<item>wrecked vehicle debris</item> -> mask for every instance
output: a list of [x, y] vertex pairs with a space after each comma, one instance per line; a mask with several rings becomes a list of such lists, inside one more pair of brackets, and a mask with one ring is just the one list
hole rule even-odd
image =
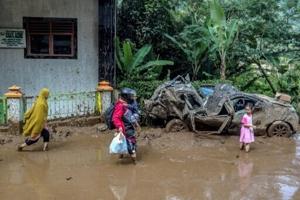
[[149, 118], [159, 120], [166, 126], [166, 130], [170, 132], [189, 129], [195, 131], [206, 131], [211, 134], [215, 133], [219, 134], [225, 132], [234, 133], [238, 133], [240, 126], [240, 122], [241, 118], [245, 112], [244, 109], [247, 104], [253, 105], [253, 124], [256, 126], [255, 131], [255, 135], [282, 136], [289, 137], [297, 130], [298, 120], [298, 116], [295, 110], [291, 104], [272, 98], [262, 95], [245, 93], [240, 91], [233, 86], [228, 84], [220, 84], [213, 86], [209, 86], [206, 95], [202, 95], [192, 86], [190, 82], [180, 76], [163, 84], [156, 89], [153, 95], [150, 99], [145, 101], [145, 108]]

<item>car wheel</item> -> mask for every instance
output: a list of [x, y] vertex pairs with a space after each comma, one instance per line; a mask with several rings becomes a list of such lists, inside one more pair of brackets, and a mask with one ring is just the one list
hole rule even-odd
[[270, 137], [274, 136], [283, 137], [290, 137], [292, 135], [292, 131], [290, 126], [286, 123], [281, 121], [276, 121], [278, 122], [275, 122], [269, 127], [267, 132]]
[[166, 132], [173, 132], [188, 131], [188, 127], [182, 120], [178, 119], [174, 119], [170, 120], [167, 124], [165, 130], [166, 128]]

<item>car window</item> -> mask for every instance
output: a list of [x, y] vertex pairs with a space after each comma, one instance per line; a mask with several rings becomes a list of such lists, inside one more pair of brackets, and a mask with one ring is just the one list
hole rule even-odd
[[193, 95], [189, 94], [186, 95], [187, 100], [193, 108], [197, 108], [201, 107], [201, 104], [197, 101]]
[[251, 105], [253, 107], [257, 102], [257, 100], [246, 97], [240, 97], [232, 100], [235, 112], [237, 112], [244, 109], [246, 105]]
[[223, 104], [222, 108], [219, 114], [217, 115], [228, 115], [229, 114], [225, 106], [225, 104]]
[[180, 95], [179, 93], [179, 98], [188, 105], [189, 109], [196, 109], [202, 107], [201, 103], [198, 101], [194, 95], [190, 94], [181, 93]]

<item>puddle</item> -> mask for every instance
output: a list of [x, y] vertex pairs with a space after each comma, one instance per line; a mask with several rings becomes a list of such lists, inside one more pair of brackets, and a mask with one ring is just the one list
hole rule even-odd
[[50, 151], [46, 152], [40, 151], [42, 147], [41, 142], [23, 152], [16, 152], [13, 143], [0, 146], [0, 189], [1, 199], [20, 199], [24, 200], [41, 199], [65, 199], [126, 200], [155, 199], [178, 200], [203, 199], [284, 199], [300, 199], [299, 185], [300, 181], [300, 138], [298, 134], [294, 139], [280, 138], [257, 138], [257, 142], [253, 145], [250, 153], [239, 152], [238, 136], [218, 136], [211, 139], [196, 139], [192, 133], [174, 134], [164, 134], [161, 129], [147, 129], [139, 139], [138, 148], [138, 164], [134, 166], [129, 158], [119, 161], [118, 156], [110, 156], [107, 149], [113, 135], [97, 133], [96, 129], [80, 127], [70, 131], [77, 131], [70, 136], [61, 140], [57, 139], [50, 144]]

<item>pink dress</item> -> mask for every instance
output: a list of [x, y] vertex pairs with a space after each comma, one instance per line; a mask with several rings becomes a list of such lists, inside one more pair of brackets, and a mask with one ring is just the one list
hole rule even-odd
[[254, 142], [254, 135], [253, 128], [245, 127], [244, 124], [248, 124], [252, 125], [252, 115], [245, 114], [242, 119], [241, 121], [242, 125], [240, 132], [240, 142], [243, 143], [249, 143]]

